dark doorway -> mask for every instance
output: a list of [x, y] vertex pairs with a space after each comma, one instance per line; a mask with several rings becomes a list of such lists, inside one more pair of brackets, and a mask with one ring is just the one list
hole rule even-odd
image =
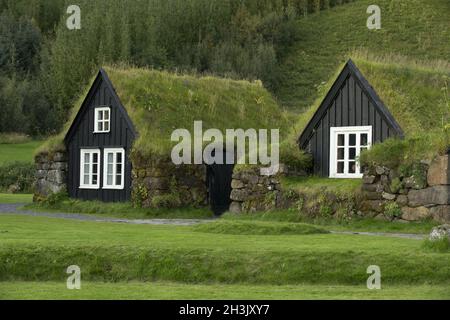
[[207, 176], [208, 198], [209, 203], [215, 215], [218, 216], [222, 214], [228, 210], [231, 202], [230, 198], [231, 190], [231, 184], [234, 165], [232, 164], [213, 164], [207, 166]]

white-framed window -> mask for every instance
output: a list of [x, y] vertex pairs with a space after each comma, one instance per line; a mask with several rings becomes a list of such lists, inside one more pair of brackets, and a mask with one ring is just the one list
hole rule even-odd
[[95, 108], [94, 114], [94, 133], [109, 133], [110, 131], [110, 127], [111, 111], [109, 107], [97, 107], [99, 108]]
[[80, 189], [99, 189], [100, 185], [100, 149], [80, 149]]
[[330, 178], [362, 178], [363, 174], [359, 162], [359, 156], [361, 152], [370, 148], [372, 144], [372, 126], [357, 126], [353, 127], [330, 127]]
[[103, 177], [103, 189], [123, 189], [124, 187], [125, 149], [121, 148], [104, 148]]

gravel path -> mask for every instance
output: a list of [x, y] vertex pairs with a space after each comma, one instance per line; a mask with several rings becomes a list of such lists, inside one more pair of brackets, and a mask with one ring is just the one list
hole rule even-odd
[[[132, 219], [114, 218], [93, 216], [84, 214], [68, 213], [55, 213], [37, 212], [29, 210], [22, 210], [19, 208], [24, 206], [24, 204], [0, 204], [0, 214], [11, 214], [33, 216], [56, 218], [68, 219], [86, 221], [103, 222], [122, 223], [144, 225], [168, 225], [187, 226], [210, 222], [214, 221], [214, 219]], [[422, 240], [427, 236], [418, 234], [390, 233], [376, 232], [362, 232], [340, 231], [329, 231], [333, 234], [355, 235], [376, 236], [390, 237], [412, 239]]]
[[9, 214], [33, 216], [56, 218], [68, 219], [85, 221], [104, 222], [122, 223], [133, 224], [138, 224], [142, 225], [146, 224], [151, 225], [171, 225], [186, 226], [198, 224], [213, 221], [213, 219], [140, 219], [132, 219], [114, 218], [94, 216], [84, 214], [68, 213], [57, 213], [37, 212], [29, 210], [22, 210], [19, 208], [24, 206], [24, 204], [0, 204], [0, 214]]

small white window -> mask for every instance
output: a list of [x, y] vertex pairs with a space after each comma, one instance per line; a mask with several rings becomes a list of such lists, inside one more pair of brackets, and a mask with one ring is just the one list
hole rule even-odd
[[330, 178], [362, 178], [363, 174], [359, 162], [359, 156], [361, 152], [370, 148], [372, 143], [372, 126], [363, 126], [361, 127], [330, 127]]
[[95, 108], [95, 114], [94, 133], [106, 133], [110, 132], [110, 108], [108, 107], [102, 107], [98, 108]]
[[104, 159], [103, 166], [104, 164], [103, 181], [103, 189], [124, 189], [124, 174], [125, 154], [125, 150], [122, 148], [112, 148], [110, 149], [104, 149]]
[[100, 164], [100, 150], [96, 149], [81, 149], [80, 156], [80, 189], [99, 189], [100, 184], [99, 180]]

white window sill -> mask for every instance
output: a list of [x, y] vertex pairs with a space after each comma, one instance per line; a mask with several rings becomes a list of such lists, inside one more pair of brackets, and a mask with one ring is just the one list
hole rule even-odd
[[95, 190], [97, 190], [101, 188], [98, 186], [79, 186], [79, 189]]
[[353, 175], [330, 175], [329, 178], [338, 179], [361, 179], [363, 178], [363, 174], [355, 174]]
[[122, 186], [116, 186], [118, 187], [112, 186], [103, 186], [103, 188], [101, 189], [108, 190], [122, 190], [125, 188]]
[[111, 133], [109, 132], [111, 131], [95, 131], [92, 133], [97, 134]]

